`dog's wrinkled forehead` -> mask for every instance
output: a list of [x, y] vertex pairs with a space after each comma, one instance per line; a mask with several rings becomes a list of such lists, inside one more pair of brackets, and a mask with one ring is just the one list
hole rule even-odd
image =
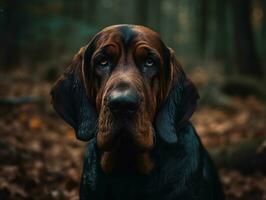
[[111, 26], [104, 29], [100, 32], [96, 35], [98, 35], [96, 44], [96, 48], [100, 48], [101, 47], [107, 45], [111, 43], [115, 43], [121, 47], [125, 52], [129, 49], [134, 49], [134, 47], [140, 44], [146, 45], [158, 51], [158, 53], [162, 54], [163, 52], [163, 47], [166, 47], [165, 46], [157, 33], [150, 29], [146, 27], [135, 25], [114, 25], [116, 26]]

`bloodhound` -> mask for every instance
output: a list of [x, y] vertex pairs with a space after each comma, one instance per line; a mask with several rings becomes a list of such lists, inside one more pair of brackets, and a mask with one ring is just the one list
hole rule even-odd
[[80, 189], [80, 199], [99, 200], [137, 200], [142, 199], [149, 200], [219, 200], [224, 198], [221, 186], [216, 171], [208, 154], [204, 148], [195, 130], [189, 120], [196, 107], [199, 96], [195, 87], [186, 76], [181, 66], [176, 59], [173, 51], [164, 44], [157, 33], [146, 27], [135, 25], [114, 25], [106, 28], [94, 36], [90, 42], [75, 55], [70, 65], [52, 88], [51, 94], [54, 108], [61, 117], [75, 129], [77, 138], [83, 141], [88, 141], [88, 146], [84, 158], [84, 166]]

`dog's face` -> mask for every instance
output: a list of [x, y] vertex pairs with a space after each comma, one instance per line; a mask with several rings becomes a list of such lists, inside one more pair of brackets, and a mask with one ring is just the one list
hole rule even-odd
[[[74, 76], [85, 86], [86, 93], [95, 109], [98, 114], [98, 130], [96, 136], [98, 148], [101, 150], [101, 164], [104, 171], [109, 172], [117, 168], [132, 168], [144, 173], [151, 172], [153, 165], [149, 154], [153, 147], [155, 134], [153, 124], [156, 113], [165, 100], [173, 84], [185, 76], [180, 65], [178, 65], [170, 49], [165, 46], [157, 33], [143, 26], [123, 25], [116, 25], [104, 29], [96, 35], [87, 46], [81, 49], [74, 59], [72, 65], [67, 73], [73, 72]], [[66, 109], [60, 107], [61, 116], [68, 122], [68, 116], [64, 116]]]
[[164, 77], [163, 79], [164, 58], [163, 51], [167, 51], [156, 33], [144, 27], [136, 26], [115, 26], [105, 29], [99, 33], [95, 42], [95, 48], [92, 55], [90, 51], [85, 51], [84, 70], [84, 77], [89, 76], [88, 91], [91, 98], [95, 100], [96, 107], [99, 113], [99, 131], [97, 137], [97, 141], [99, 148], [108, 151], [126, 144], [127, 147], [132, 146], [140, 151], [146, 151], [151, 149], [153, 145], [153, 132], [152, 123], [157, 106], [163, 96]]

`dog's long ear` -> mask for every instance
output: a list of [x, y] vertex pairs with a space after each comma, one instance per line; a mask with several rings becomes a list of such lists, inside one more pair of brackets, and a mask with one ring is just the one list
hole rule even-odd
[[91, 48], [90, 43], [88, 46], [81, 48], [79, 52], [75, 55], [70, 66], [66, 69], [64, 73], [58, 80], [52, 88], [51, 93], [53, 106], [57, 113], [69, 124], [75, 129], [76, 135], [77, 138], [83, 141], [87, 141], [94, 137], [96, 133], [97, 127], [97, 114], [88, 97], [84, 86], [83, 75], [82, 70], [84, 66], [84, 54], [87, 49]]
[[174, 50], [168, 49], [169, 53], [168, 57], [170, 61], [168, 65], [169, 65], [168, 69], [169, 73], [167, 84], [169, 85], [167, 93], [168, 93], [164, 103], [159, 110], [155, 120], [155, 128], [162, 140], [168, 143], [177, 143], [177, 135], [178, 131], [189, 119], [195, 110], [197, 105], [197, 101], [199, 97], [197, 90], [193, 83], [187, 78], [181, 66], [178, 62], [175, 57]]

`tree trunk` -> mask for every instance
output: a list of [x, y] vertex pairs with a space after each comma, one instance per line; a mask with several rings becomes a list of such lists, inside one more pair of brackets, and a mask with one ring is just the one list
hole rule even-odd
[[149, 1], [147, 0], [137, 0], [136, 3], [136, 20], [137, 24], [146, 25], [147, 27], [148, 23], [148, 9]]
[[150, 1], [149, 7], [150, 11], [149, 13], [150, 15], [149, 22], [150, 20], [150, 27], [156, 31], [156, 32], [160, 32], [161, 24], [162, 12], [161, 10], [162, 2], [161, 0], [157, 0], [155, 1]]
[[234, 28], [235, 42], [236, 60], [236, 64], [240, 73], [248, 75], [255, 77], [261, 77], [262, 75], [262, 70], [257, 56], [256, 51], [253, 35], [251, 21], [250, 16], [251, 0], [232, 0], [233, 8]]
[[90, 25], [95, 25], [96, 23], [96, 18], [95, 18], [96, 16], [95, 15], [97, 7], [97, 1], [95, 0], [89, 0], [89, 3], [88, 8], [89, 12], [87, 12], [88, 21]]
[[[266, 34], [266, 2], [265, 0], [261, 0], [262, 9], [263, 13], [263, 20], [262, 24], [261, 37], [261, 43], [262, 49], [261, 47], [262, 52], [266, 52], [266, 36], [265, 38]], [[265, 56], [263, 59], [264, 63], [266, 60]]]
[[228, 52], [227, 45], [228, 43], [224, 41], [228, 41], [227, 32], [228, 32], [227, 27], [227, 22], [226, 18], [227, 12], [227, 0], [222, 1], [218, 0], [219, 1], [216, 0], [215, 10], [216, 16], [215, 15], [216, 21], [215, 40], [214, 55], [217, 60], [221, 61], [225, 60], [228, 55], [227, 52]]
[[232, 144], [228, 146], [214, 150], [210, 151], [211, 156], [216, 164], [217, 167], [222, 168], [238, 170], [245, 173], [251, 173], [255, 171], [260, 171], [266, 173], [266, 146], [265, 148], [266, 142], [265, 137], [257, 137], [257, 138], [245, 140], [240, 142], [236, 144]]
[[199, 15], [196, 17], [199, 17], [199, 39], [198, 37], [200, 49], [202, 59], [203, 57], [204, 59], [206, 48], [207, 39], [208, 33], [207, 35], [208, 30], [207, 30], [209, 10], [209, 4], [208, 0], [200, 0], [199, 5]]
[[20, 18], [18, 17], [19, 13], [20, 5], [19, 1], [15, 0], [11, 0], [7, 1], [7, 6], [5, 10], [5, 19], [4, 24], [5, 30], [3, 31], [2, 44], [3, 51], [2, 54], [3, 58], [1, 59], [2, 61], [3, 68], [6, 69], [13, 67], [19, 63], [19, 43], [21, 27]]

